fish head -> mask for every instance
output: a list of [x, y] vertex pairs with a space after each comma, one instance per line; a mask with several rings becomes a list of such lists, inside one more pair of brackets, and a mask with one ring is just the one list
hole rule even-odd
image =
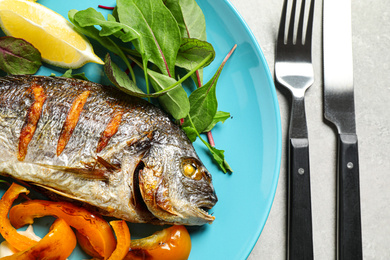
[[212, 223], [215, 217], [206, 212], [213, 207], [218, 200], [212, 183], [212, 177], [198, 157], [192, 146], [187, 149], [173, 145], [155, 145], [143, 159], [144, 167], [138, 171], [138, 176], [139, 188], [143, 199], [148, 209], [153, 215], [164, 223], [192, 225], [201, 225], [207, 223]]

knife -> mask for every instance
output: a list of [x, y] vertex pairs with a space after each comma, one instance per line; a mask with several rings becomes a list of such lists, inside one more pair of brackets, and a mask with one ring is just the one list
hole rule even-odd
[[336, 126], [338, 133], [338, 140], [337, 207], [337, 259], [342, 260], [350, 259], [355, 260], [362, 259], [361, 211], [360, 205], [359, 170], [358, 147], [358, 139], [356, 133], [355, 111], [354, 104], [353, 71], [352, 43], [351, 20], [351, 0], [323, 0], [323, 55], [324, 89], [324, 117]]

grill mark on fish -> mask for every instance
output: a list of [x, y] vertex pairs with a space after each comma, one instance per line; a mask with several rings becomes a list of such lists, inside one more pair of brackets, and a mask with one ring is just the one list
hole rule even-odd
[[121, 123], [123, 114], [123, 110], [118, 110], [120, 111], [115, 111], [115, 112], [110, 121], [103, 132], [98, 143], [96, 151], [98, 153], [104, 149], [107, 145], [112, 136], [116, 134]]
[[58, 141], [57, 150], [56, 152], [58, 157], [62, 153], [66, 146], [77, 124], [82, 110], [85, 104], [90, 93], [89, 89], [86, 91], [82, 92], [74, 101], [69, 111], [65, 121]]
[[28, 145], [32, 139], [36, 129], [39, 120], [41, 115], [43, 105], [47, 97], [42, 86], [33, 83], [29, 91], [32, 92], [34, 101], [28, 111], [26, 121], [21, 131], [19, 139], [18, 152], [17, 157], [19, 161], [23, 161], [27, 153]]

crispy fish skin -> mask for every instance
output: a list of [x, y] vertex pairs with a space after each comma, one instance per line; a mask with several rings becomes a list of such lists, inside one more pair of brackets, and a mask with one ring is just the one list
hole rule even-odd
[[67, 198], [85, 203], [94, 207], [102, 214], [139, 223], [199, 225], [213, 222], [214, 218], [202, 209], [211, 209], [217, 201], [210, 175], [199, 159], [191, 143], [181, 129], [173, 123], [163, 111], [141, 99], [126, 95], [111, 87], [80, 80], [56, 77], [32, 76], [7, 76], [0, 79], [0, 173], [38, 186]]

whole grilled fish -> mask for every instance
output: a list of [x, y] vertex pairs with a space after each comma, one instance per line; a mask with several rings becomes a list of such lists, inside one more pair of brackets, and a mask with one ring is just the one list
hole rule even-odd
[[113, 88], [86, 81], [65, 78], [37, 76], [7, 76], [0, 79], [0, 174], [35, 185], [67, 198], [91, 205], [102, 214], [139, 223], [200, 225], [213, 222], [214, 218], [204, 210], [213, 207], [217, 201], [212, 182], [211, 176], [199, 159], [191, 143], [183, 131], [169, 119], [164, 112], [144, 100], [126, 95]]

